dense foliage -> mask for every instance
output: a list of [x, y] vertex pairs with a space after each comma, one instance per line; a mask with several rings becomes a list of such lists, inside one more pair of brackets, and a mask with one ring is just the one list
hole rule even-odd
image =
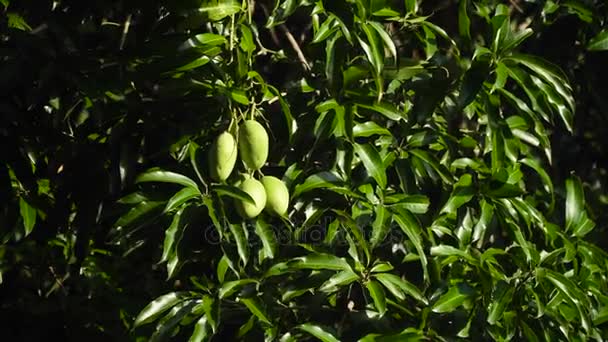
[[[605, 83], [608, 40], [606, 3], [591, 0], [545, 1], [288, 0], [82, 1], [0, 0], [0, 237], [0, 310], [3, 339], [32, 341], [51, 336], [66, 340], [242, 340], [321, 341], [496, 340], [601, 340], [608, 337], [607, 138], [608, 89]], [[257, 120], [269, 134], [269, 154], [260, 170], [241, 149], [234, 171], [218, 175], [215, 139], [227, 130], [238, 139], [244, 120]], [[287, 214], [264, 212], [248, 220], [242, 207], [257, 202], [241, 184], [249, 176], [260, 180], [265, 175], [281, 179], [290, 191]]]

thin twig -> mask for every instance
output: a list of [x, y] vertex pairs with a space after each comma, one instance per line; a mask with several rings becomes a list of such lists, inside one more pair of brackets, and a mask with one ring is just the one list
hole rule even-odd
[[125, 22], [121, 39], [120, 44], [120, 50], [122, 50], [124, 46], [128, 32], [130, 27], [132, 14], [129, 14]]
[[280, 27], [283, 31], [287, 38], [290, 44], [295, 51], [300, 61], [304, 66], [306, 70], [310, 70], [310, 66], [307, 61], [301, 49], [296, 40], [291, 33], [287, 27], [283, 24], [281, 24]]
[[517, 0], [509, 0], [509, 1], [518, 12], [523, 13], [524, 13], [523, 9], [522, 9], [516, 1]]

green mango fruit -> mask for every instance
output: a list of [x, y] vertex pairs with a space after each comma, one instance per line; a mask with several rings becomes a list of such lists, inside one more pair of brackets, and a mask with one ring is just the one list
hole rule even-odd
[[251, 196], [255, 203], [255, 204], [246, 201], [238, 200], [235, 201], [235, 206], [239, 215], [246, 219], [256, 218], [265, 207], [267, 199], [265, 188], [261, 182], [253, 178], [246, 178], [238, 184], [239, 188]]
[[268, 156], [269, 142], [269, 138], [267, 132], [261, 124], [254, 120], [247, 120], [241, 124], [239, 130], [239, 143], [238, 141], [240, 155], [246, 167], [252, 170], [259, 170], [266, 162]]
[[275, 177], [271, 176], [264, 176], [261, 180], [266, 192], [267, 201], [265, 207], [266, 211], [272, 214], [280, 216], [284, 216], [287, 212], [288, 207], [289, 203], [289, 193], [287, 188], [285, 184], [279, 179]]
[[225, 181], [230, 175], [235, 166], [237, 155], [237, 148], [235, 138], [229, 132], [225, 131], [218, 136], [213, 143], [209, 151], [208, 157], [209, 171], [211, 178], [217, 181]]

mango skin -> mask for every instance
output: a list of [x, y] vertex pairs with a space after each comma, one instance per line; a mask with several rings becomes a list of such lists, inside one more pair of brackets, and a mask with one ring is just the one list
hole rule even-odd
[[238, 141], [240, 155], [247, 168], [251, 170], [259, 170], [266, 162], [268, 157], [269, 143], [269, 138], [265, 129], [261, 124], [254, 120], [246, 120], [239, 126], [239, 143]]
[[251, 219], [257, 217], [265, 207], [267, 199], [265, 188], [261, 182], [253, 178], [247, 178], [238, 184], [239, 188], [251, 196], [255, 203], [255, 205], [245, 201], [235, 200], [235, 206], [239, 215], [246, 219]]
[[226, 131], [218, 136], [213, 143], [209, 151], [208, 158], [210, 176], [216, 181], [224, 182], [229, 177], [233, 170], [235, 165], [238, 152], [237, 149], [236, 141], [232, 134]]
[[289, 192], [285, 184], [279, 179], [275, 177], [271, 176], [264, 176], [261, 180], [266, 192], [267, 199], [265, 207], [266, 211], [271, 214], [280, 216], [284, 216], [287, 212], [288, 207], [289, 203]]

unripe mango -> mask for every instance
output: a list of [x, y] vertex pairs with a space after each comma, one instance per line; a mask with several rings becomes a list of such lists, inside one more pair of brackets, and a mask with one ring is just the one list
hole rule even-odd
[[264, 176], [261, 180], [266, 192], [267, 199], [265, 208], [267, 212], [276, 215], [280, 216], [284, 216], [287, 212], [289, 201], [289, 193], [287, 188], [283, 182], [277, 178], [272, 176]]
[[254, 120], [245, 120], [239, 129], [239, 143], [238, 141], [240, 155], [246, 167], [252, 170], [259, 170], [266, 162], [268, 155], [269, 138], [267, 132], [261, 124]]
[[235, 203], [236, 208], [239, 215], [246, 219], [254, 218], [259, 215], [264, 208], [266, 204], [267, 198], [265, 189], [262, 183], [257, 180], [253, 178], [247, 178], [241, 182], [238, 186], [241, 190], [245, 192], [251, 196], [255, 203], [255, 204], [246, 201], [236, 200]]
[[212, 178], [217, 181], [224, 181], [228, 178], [235, 166], [237, 154], [237, 149], [236, 142], [232, 134], [226, 131], [219, 135], [213, 143], [209, 151], [208, 158], [209, 168], [209, 172]]

